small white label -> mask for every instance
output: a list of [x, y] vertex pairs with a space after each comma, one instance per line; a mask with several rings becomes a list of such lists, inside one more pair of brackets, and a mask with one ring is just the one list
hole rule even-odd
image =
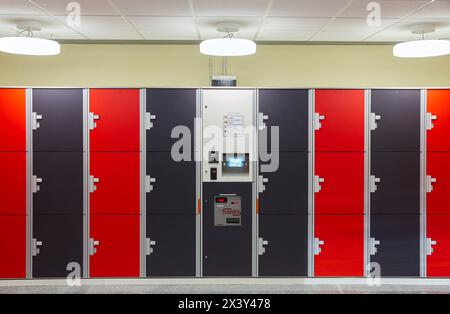
[[227, 137], [238, 137], [244, 136], [244, 115], [240, 114], [233, 113], [229, 113], [224, 116], [224, 136]]

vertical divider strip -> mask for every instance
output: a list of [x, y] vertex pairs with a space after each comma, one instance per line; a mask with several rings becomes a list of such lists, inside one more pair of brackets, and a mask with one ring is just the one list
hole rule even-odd
[[26, 108], [25, 112], [26, 118], [26, 278], [31, 279], [32, 277], [32, 259], [33, 261], [31, 245], [33, 235], [32, 204], [32, 191], [31, 187], [32, 167], [32, 130], [31, 126], [32, 104], [32, 89], [30, 88], [25, 89], [26, 95]]
[[[196, 277], [202, 277], [203, 275], [203, 212], [202, 178], [202, 161], [203, 151], [202, 118], [202, 89], [198, 89], [196, 92], [196, 120], [194, 126], [195, 139], [194, 148], [195, 153], [194, 160], [196, 164], [196, 196], [197, 198], [196, 203], [198, 207], [196, 211]], [[197, 212], [198, 209], [201, 212]]]
[[364, 163], [364, 216], [364, 273], [366, 277], [370, 277], [370, 251], [369, 247], [370, 237], [370, 177], [371, 173], [370, 158], [371, 147], [370, 143], [371, 135], [370, 123], [371, 109], [371, 90], [366, 88], [365, 93], [365, 122], [364, 133], [365, 139], [364, 146], [365, 144], [364, 152], [365, 150]]
[[253, 259], [252, 268], [252, 277], [259, 277], [259, 259], [258, 248], [259, 226], [259, 216], [257, 213], [257, 208], [258, 188], [257, 183], [259, 172], [259, 158], [258, 135], [258, 124], [259, 102], [259, 90], [255, 88], [254, 93], [253, 116], [253, 140], [252, 147], [253, 153], [252, 155], [253, 161], [251, 161], [253, 165], [252, 182], [253, 190], [252, 197], [252, 261]]
[[83, 187], [83, 207], [84, 205], [83, 214], [83, 222], [84, 226], [83, 231], [83, 253], [84, 257], [83, 270], [84, 278], [90, 278], [90, 269], [89, 265], [90, 261], [89, 249], [90, 233], [90, 194], [89, 189], [90, 163], [90, 145], [89, 136], [90, 132], [89, 127], [89, 111], [90, 105], [89, 101], [90, 99], [89, 95], [90, 89], [86, 88], [83, 91]]
[[145, 124], [146, 102], [146, 89], [142, 88], [140, 91], [140, 147], [140, 275], [143, 279], [147, 276], [146, 261], [146, 250], [145, 246], [146, 240], [146, 199], [146, 189], [145, 184], [147, 168], [146, 161], [147, 157], [146, 148], [146, 129]]
[[309, 89], [309, 112], [308, 116], [309, 118], [308, 151], [308, 164], [309, 162], [308, 171], [308, 235], [309, 239], [308, 244], [308, 277], [314, 277], [314, 251], [313, 247], [314, 239], [314, 188], [313, 190], [314, 182], [314, 163], [315, 135], [314, 117], [315, 111], [315, 89]]
[[427, 147], [426, 143], [427, 133], [426, 119], [427, 111], [427, 90], [422, 88], [421, 93], [421, 120], [420, 125], [421, 129], [420, 132], [421, 136], [420, 138], [421, 142], [420, 151], [420, 165], [421, 169], [420, 174], [420, 216], [420, 262], [420, 277], [427, 277], [426, 266], [427, 258], [426, 251], [427, 235], [426, 228], [427, 224], [426, 209], [426, 202], [427, 192], [426, 188], [427, 172]]

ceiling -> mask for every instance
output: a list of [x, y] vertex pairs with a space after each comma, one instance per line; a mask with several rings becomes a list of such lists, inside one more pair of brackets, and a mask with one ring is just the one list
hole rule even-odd
[[374, 0], [76, 0], [81, 9], [80, 23], [70, 23], [69, 12], [66, 6], [73, 0], [0, 0], [0, 36], [15, 36], [17, 33], [16, 24], [24, 20], [39, 21], [43, 29], [35, 35], [62, 40], [85, 41], [117, 40], [122, 41], [134, 40], [151, 41], [197, 41], [219, 36], [216, 30], [217, 23], [225, 21], [236, 22], [241, 26], [238, 36], [262, 42], [387, 42], [410, 40], [418, 37], [411, 34], [411, 26], [420, 23], [435, 23], [436, 31], [430, 38], [450, 38], [450, 0], [375, 0], [380, 4], [381, 12], [380, 25], [369, 26], [367, 22], [367, 5]]

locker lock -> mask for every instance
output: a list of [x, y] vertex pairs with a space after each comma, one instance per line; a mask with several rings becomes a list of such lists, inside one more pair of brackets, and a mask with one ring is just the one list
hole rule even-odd
[[322, 124], [321, 121], [325, 120], [325, 116], [323, 115], [318, 114], [320, 113], [315, 113], [314, 116], [314, 126], [316, 131], [321, 129], [322, 128]]
[[153, 254], [154, 252], [154, 247], [157, 243], [149, 238], [146, 238], [145, 244], [145, 252], [147, 256]]
[[433, 190], [433, 183], [436, 183], [437, 181], [437, 179], [430, 176], [427, 176], [427, 193], [431, 193]]
[[370, 243], [369, 247], [370, 253], [371, 256], [376, 255], [376, 254], [378, 250], [377, 246], [381, 244], [381, 242], [380, 241], [375, 239], [376, 238], [370, 238]]
[[265, 183], [268, 183], [269, 181], [269, 179], [268, 178], [264, 178], [264, 177], [260, 175], [259, 177], [258, 175], [258, 193], [263, 193], [266, 189]]
[[97, 125], [96, 121], [100, 119], [100, 116], [98, 115], [93, 114], [95, 113], [89, 113], [89, 130], [94, 130], [97, 126]]
[[373, 175], [371, 175], [370, 178], [370, 193], [375, 193], [377, 191], [378, 187], [377, 188], [377, 183], [380, 183], [381, 181], [381, 179], [376, 177]]
[[151, 113], [145, 113], [145, 126], [146, 130], [149, 130], [153, 128], [154, 126], [153, 120], [156, 120], [156, 115], [152, 115]]
[[152, 176], [147, 175], [146, 177], [145, 184], [146, 193], [151, 193], [154, 189], [154, 185], [151, 183], [156, 183], [156, 178], [150, 177]]
[[437, 116], [432, 114], [433, 113], [427, 113], [427, 130], [432, 130], [434, 127], [434, 123], [433, 123], [436, 119], [437, 121]]
[[40, 248], [43, 244], [43, 242], [38, 240], [34, 238], [32, 240], [32, 256], [36, 256], [40, 254]]
[[315, 176], [314, 185], [314, 192], [316, 193], [320, 192], [322, 188], [321, 184], [325, 182], [325, 179], [318, 176]]
[[99, 183], [100, 181], [100, 179], [98, 178], [93, 177], [95, 176], [90, 176], [89, 179], [89, 192], [92, 193], [96, 191], [97, 189], [96, 183]]
[[31, 126], [32, 130], [36, 130], [41, 127], [39, 121], [42, 120], [43, 116], [41, 115], [39, 115], [35, 112], [32, 113]]
[[265, 254], [266, 250], [265, 245], [266, 247], [269, 243], [269, 241], [265, 240], [262, 238], [258, 238], [258, 254], [261, 256]]
[[100, 241], [95, 240], [94, 238], [90, 238], [89, 243], [89, 255], [92, 256], [96, 254], [97, 252], [97, 246], [101, 245], [100, 244]]
[[322, 250], [321, 246], [325, 244], [325, 241], [321, 240], [318, 238], [314, 238], [314, 255], [319, 255], [322, 251]]
[[437, 245], [437, 241], [432, 240], [431, 238], [427, 238], [426, 243], [426, 254], [427, 256], [431, 256], [434, 252], [434, 250], [433, 246]]
[[377, 113], [371, 113], [370, 118], [370, 128], [372, 131], [376, 130], [378, 126], [377, 121], [379, 121], [381, 120], [381, 116], [376, 114]]
[[269, 119], [269, 117], [263, 113], [259, 113], [258, 118], [258, 128], [260, 131], [264, 130], [267, 126], [265, 122], [265, 121]]
[[43, 181], [43, 179], [41, 178], [39, 178], [35, 175], [33, 175], [32, 178], [32, 193], [36, 193], [40, 191], [40, 188], [39, 183], [42, 183]]

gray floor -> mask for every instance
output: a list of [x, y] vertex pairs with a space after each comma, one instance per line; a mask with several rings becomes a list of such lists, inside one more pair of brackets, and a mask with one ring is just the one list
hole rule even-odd
[[183, 294], [187, 293], [198, 294], [264, 294], [268, 293], [279, 294], [311, 294], [315, 293], [336, 294], [356, 293], [361, 294], [384, 293], [429, 293], [450, 294], [450, 286], [392, 285], [384, 285], [377, 287], [370, 287], [366, 285], [291, 285], [287, 284], [279, 285], [267, 285], [263, 284], [251, 285], [215, 285], [203, 284], [201, 285], [86, 285], [81, 287], [55, 286], [34, 286], [22, 287], [18, 286], [10, 287], [0, 287], [0, 294], [33, 294], [37, 293], [52, 294], [105, 294], [109, 293], [130, 294], [167, 294], [178, 293]]

